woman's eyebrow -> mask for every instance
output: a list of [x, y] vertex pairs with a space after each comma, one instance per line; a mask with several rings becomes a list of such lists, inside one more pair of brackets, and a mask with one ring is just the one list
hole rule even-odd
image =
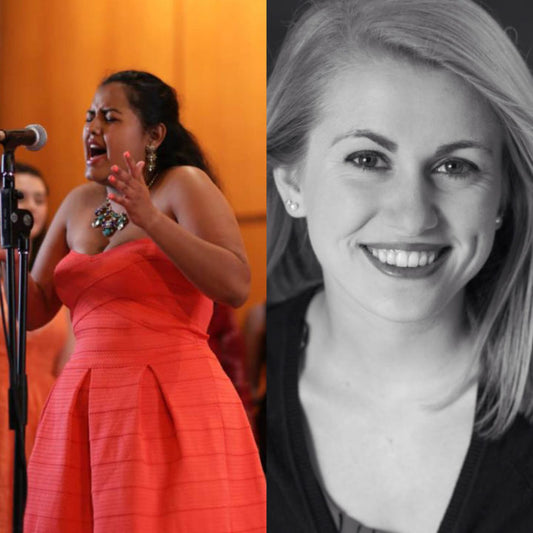
[[398, 144], [384, 136], [375, 132], [371, 130], [365, 129], [355, 129], [347, 132], [336, 137], [333, 141], [331, 145], [332, 146], [344, 139], [349, 138], [357, 138], [361, 137], [369, 139], [391, 152], [396, 152], [398, 148]]
[[492, 156], [493, 152], [491, 148], [479, 142], [471, 140], [459, 140], [461, 141], [454, 142], [447, 144], [442, 145], [438, 147], [435, 153], [435, 157], [441, 157], [445, 155], [449, 154], [456, 150], [471, 148], [479, 149], [484, 151]]
[[109, 112], [115, 112], [121, 114], [121, 111], [115, 108], [101, 108], [100, 111], [100, 113], [105, 114]]
[[[332, 142], [332, 146], [346, 138], [358, 138], [360, 137], [367, 138], [391, 152], [396, 152], [398, 149], [398, 144], [384, 136], [371, 130], [365, 129], [355, 129], [347, 132], [336, 137]], [[479, 149], [486, 152], [490, 155], [493, 155], [493, 150], [481, 142], [465, 139], [442, 145], [437, 148], [435, 152], [435, 157], [440, 157], [448, 154], [456, 150], [471, 148]]]
[[93, 109], [95, 108], [89, 108], [91, 109], [87, 109], [86, 113], [95, 114], [98, 112], [102, 114], [105, 114], [109, 112], [115, 112], [121, 114], [123, 113], [118, 109], [114, 108], [102, 108], [98, 110]]

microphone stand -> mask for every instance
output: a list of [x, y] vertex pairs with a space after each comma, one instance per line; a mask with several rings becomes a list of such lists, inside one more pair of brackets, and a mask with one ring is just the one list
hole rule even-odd
[[[25, 447], [25, 429], [27, 422], [27, 405], [26, 346], [26, 326], [27, 304], [29, 238], [34, 218], [29, 211], [18, 209], [18, 200], [23, 196], [14, 188], [14, 151], [15, 147], [6, 142], [1, 160], [2, 185], [1, 194], [1, 246], [6, 249], [6, 298], [8, 306], [8, 332], [6, 340], [6, 346], [9, 362], [10, 387], [8, 392], [9, 410], [9, 428], [15, 431], [13, 495], [13, 533], [22, 533], [27, 490], [27, 481]], [[16, 301], [15, 246], [18, 250], [20, 259], [19, 266], [18, 301]]]

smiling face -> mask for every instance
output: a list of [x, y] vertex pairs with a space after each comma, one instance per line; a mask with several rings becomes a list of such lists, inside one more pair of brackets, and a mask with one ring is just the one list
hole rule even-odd
[[339, 74], [331, 83], [323, 98], [319, 121], [309, 134], [307, 154], [294, 169], [277, 169], [275, 176], [284, 200], [291, 199], [300, 205], [290, 213], [294, 216], [306, 216], [311, 244], [322, 267], [326, 289], [330, 297], [356, 304], [360, 309], [393, 321], [417, 321], [436, 316], [453, 305], [455, 310], [460, 309], [465, 286], [480, 270], [491, 251], [501, 199], [503, 138], [497, 119], [477, 94], [451, 73], [384, 58], [365, 63]]
[[114, 82], [100, 87], [96, 92], [92, 103], [87, 113], [83, 136], [86, 160], [86, 178], [98, 182], [105, 182], [110, 173], [111, 166], [115, 164], [120, 167], [124, 167], [123, 153], [128, 150], [136, 161], [143, 160], [145, 156], [145, 147], [150, 141], [150, 135], [144, 130], [138, 117], [129, 104], [123, 84]]

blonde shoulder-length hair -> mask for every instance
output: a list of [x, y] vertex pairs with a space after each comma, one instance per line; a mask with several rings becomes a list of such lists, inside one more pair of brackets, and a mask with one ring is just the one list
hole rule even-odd
[[497, 233], [491, 255], [480, 272], [466, 287], [467, 310], [477, 341], [477, 360], [481, 369], [480, 383], [482, 388], [478, 428], [486, 436], [494, 438], [502, 434], [520, 412], [533, 419], [533, 383], [531, 379], [531, 360], [533, 348], [533, 79], [526, 64], [506, 33], [486, 11], [470, 0], [326, 0], [312, 2], [288, 34], [269, 80], [267, 105], [268, 293], [270, 301], [281, 300], [322, 281], [321, 270], [308, 240], [305, 220], [288, 216], [274, 184], [273, 169], [297, 164], [305, 153], [308, 134], [316, 122], [322, 96], [329, 80], [345, 66], [354, 64], [359, 52], [383, 54], [446, 70], [458, 76], [486, 100], [498, 117], [505, 131], [504, 164], [504, 201], [503, 226]]

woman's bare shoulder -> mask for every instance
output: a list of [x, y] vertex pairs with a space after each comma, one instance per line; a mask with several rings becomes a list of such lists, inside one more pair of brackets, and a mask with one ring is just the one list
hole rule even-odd
[[161, 182], [161, 188], [177, 188], [181, 190], [187, 190], [193, 188], [209, 186], [214, 186], [213, 182], [206, 172], [194, 166], [187, 166], [177, 166], [169, 168], [165, 173]]
[[222, 201], [223, 197], [220, 191], [207, 174], [199, 168], [191, 166], [176, 166], [168, 169], [164, 174], [154, 191], [154, 198], [162, 210], [177, 213], [183, 216], [184, 212], [192, 210], [197, 211], [204, 208], [207, 203], [213, 207]]

